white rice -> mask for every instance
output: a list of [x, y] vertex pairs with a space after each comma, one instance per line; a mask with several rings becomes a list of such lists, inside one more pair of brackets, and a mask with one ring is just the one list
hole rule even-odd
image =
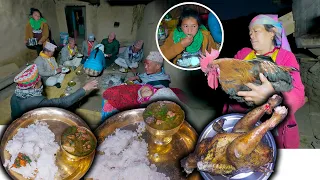
[[[6, 161], [4, 165], [6, 167], [12, 167], [11, 170], [12, 170], [20, 174], [25, 178], [35, 178], [35, 180], [54, 180], [55, 176], [58, 172], [58, 168], [55, 164], [55, 155], [60, 146], [55, 141], [55, 134], [48, 128], [48, 124], [44, 122], [37, 121], [26, 128], [20, 128], [17, 133], [12, 140], [8, 141], [7, 145], [5, 149], [10, 153], [11, 159]], [[26, 167], [15, 168], [11, 165], [13, 165], [15, 160], [19, 153], [22, 153], [26, 155], [32, 160], [31, 164], [27, 163]]]
[[[140, 140], [137, 132], [130, 131], [126, 130], [121, 130], [117, 129], [114, 135], [111, 135], [105, 139], [103, 143], [98, 147], [98, 151], [105, 153], [102, 155], [98, 155], [95, 157], [95, 161], [89, 172], [86, 176], [86, 178], [92, 178], [95, 180], [149, 180], [165, 180], [169, 179], [165, 174], [157, 172], [157, 167], [149, 162], [148, 155], [148, 151], [147, 144], [144, 140]], [[139, 124], [140, 129], [143, 129], [144, 122], [143, 124]]]
[[144, 131], [145, 133], [146, 128], [145, 127], [145, 123], [144, 122], [140, 122], [139, 124], [138, 122], [138, 126], [137, 130], [138, 136], [141, 136]]

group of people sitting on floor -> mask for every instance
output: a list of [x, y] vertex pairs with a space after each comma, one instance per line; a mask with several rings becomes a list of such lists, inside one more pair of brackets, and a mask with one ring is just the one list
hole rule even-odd
[[[56, 107], [67, 108], [79, 100], [93, 90], [98, 88], [98, 84], [101, 83], [96, 80], [91, 81], [75, 92], [65, 97], [51, 99], [47, 99], [43, 94], [44, 88], [52, 86], [61, 87], [66, 75], [65, 67], [79, 67], [82, 63], [85, 74], [95, 77], [101, 75], [104, 70], [113, 63], [118, 65], [121, 72], [126, 73], [130, 71], [134, 73], [133, 77], [126, 79], [134, 83], [133, 85], [124, 85], [116, 86], [109, 90], [104, 92], [104, 99], [109, 98], [113, 91], [121, 91], [130, 89], [135, 91], [135, 101], [138, 102], [137, 97], [139, 92], [141, 98], [145, 94], [138, 90], [143, 86], [149, 87], [154, 89], [168, 88], [170, 83], [170, 76], [164, 72], [162, 55], [157, 51], [151, 51], [145, 58], [143, 62], [145, 73], [137, 74], [137, 69], [144, 57], [143, 48], [144, 40], [138, 40], [131, 45], [125, 48], [125, 50], [119, 54], [120, 44], [116, 38], [116, 34], [112, 32], [104, 39], [99, 44], [96, 40], [94, 34], [90, 34], [86, 40], [82, 42], [82, 47], [78, 49], [74, 38], [68, 38], [68, 44], [63, 47], [60, 52], [60, 58], [56, 62], [55, 53], [59, 47], [48, 37], [49, 31], [49, 27], [46, 20], [42, 16], [39, 10], [32, 8], [30, 16], [31, 16], [26, 28], [25, 44], [30, 48], [36, 49], [38, 53], [38, 57], [34, 60], [34, 64], [28, 66], [14, 78], [14, 82], [17, 84], [15, 92], [11, 98], [11, 115], [13, 120], [20, 117], [24, 113], [30, 110], [41, 107]], [[121, 93], [112, 97], [110, 102], [117, 98], [123, 99], [123, 94]], [[120, 109], [115, 103], [113, 109]], [[142, 98], [145, 100], [150, 98]]]

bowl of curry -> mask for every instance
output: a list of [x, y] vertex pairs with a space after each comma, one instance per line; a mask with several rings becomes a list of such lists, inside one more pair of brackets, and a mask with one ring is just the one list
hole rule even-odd
[[174, 134], [178, 132], [185, 119], [185, 114], [181, 107], [177, 104], [173, 102], [169, 101], [158, 101], [148, 105], [146, 109], [144, 110], [143, 115], [144, 123], [145, 121], [147, 131], [152, 135], [153, 142], [156, 144], [161, 145], [165, 145], [170, 143]]
[[71, 126], [64, 130], [64, 131], [61, 136], [61, 148], [63, 151], [64, 155], [70, 160], [76, 161], [87, 157], [95, 153], [95, 150], [97, 145], [97, 141], [93, 133], [88, 129], [84, 127], [80, 126]]

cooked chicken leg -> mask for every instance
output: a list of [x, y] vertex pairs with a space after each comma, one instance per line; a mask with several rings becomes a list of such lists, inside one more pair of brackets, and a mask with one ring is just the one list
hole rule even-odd
[[[261, 141], [262, 137], [270, 130], [282, 121], [287, 116], [287, 109], [284, 107], [276, 107], [274, 112], [271, 118], [260, 125], [244, 133], [243, 132], [231, 133], [222, 133], [223, 119], [215, 126], [220, 133], [216, 134], [214, 137], [205, 139], [200, 142], [193, 153], [192, 153], [187, 157], [181, 160], [181, 165], [188, 174], [192, 172], [194, 168], [198, 167], [198, 170], [208, 172], [213, 175], [232, 175], [243, 172], [254, 171], [258, 171], [266, 164], [272, 160], [272, 149]], [[277, 95], [270, 99], [268, 103], [271, 107], [275, 107], [281, 102]], [[259, 120], [247, 118], [250, 120], [245, 120], [243, 124], [250, 126]], [[238, 128], [241, 129], [250, 129], [248, 128]], [[265, 110], [261, 110], [259, 111], [266, 112]]]
[[265, 113], [270, 114], [271, 114], [273, 109], [278, 106], [282, 102], [282, 98], [278, 95], [277, 96], [276, 94], [269, 98], [268, 102], [254, 109], [248, 113], [242, 118], [237, 122], [232, 131], [232, 132], [239, 133], [244, 133], [249, 131], [254, 128], [255, 125], [261, 118]]
[[[286, 117], [287, 113], [287, 109], [284, 107], [276, 107], [274, 112], [271, 118], [260, 125], [256, 127], [247, 133], [244, 134], [235, 139], [228, 147], [227, 152], [228, 161], [238, 169], [243, 168], [250, 168], [252, 167], [247, 167], [247, 165], [251, 165], [244, 162], [248, 161], [252, 162], [255, 164], [262, 165], [266, 164], [259, 164], [262, 163], [259, 157], [256, 158], [258, 159], [251, 159], [250, 156], [260, 143], [262, 138], [267, 132], [268, 131], [272, 129], [277, 125]], [[260, 162], [254, 162], [256, 160]]]

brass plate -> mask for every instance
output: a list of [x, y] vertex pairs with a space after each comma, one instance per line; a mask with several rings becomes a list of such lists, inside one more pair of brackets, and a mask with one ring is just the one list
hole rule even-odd
[[[56, 142], [60, 145], [61, 135], [67, 127], [75, 125], [82, 126], [90, 129], [88, 125], [80, 118], [76, 115], [70, 112], [63, 109], [57, 108], [39, 108], [26, 113], [20, 118], [14, 121], [6, 130], [2, 138], [1, 143], [1, 160], [4, 165], [5, 160], [10, 158], [11, 156], [5, 149], [7, 142], [12, 139], [15, 134], [17, 133], [18, 129], [27, 127], [28, 125], [32, 124], [37, 120], [45, 122], [49, 125], [49, 129], [55, 134], [55, 138]], [[87, 171], [91, 165], [94, 158], [95, 153], [90, 154], [90, 156], [75, 162], [76, 161], [70, 161], [62, 152], [61, 147], [58, 151], [56, 159], [56, 164], [58, 167], [60, 176], [56, 179], [62, 179], [66, 180], [79, 179], [84, 176]], [[5, 169], [12, 179], [24, 180], [23, 176], [11, 170], [6, 167]]]
[[[167, 145], [160, 146], [153, 143], [150, 138], [151, 135], [146, 131], [142, 133], [142, 138], [148, 143], [149, 157], [150, 162], [153, 163], [157, 166], [157, 171], [165, 174], [172, 179], [187, 179], [185, 173], [181, 171], [183, 170], [180, 165], [180, 160], [186, 156], [193, 151], [195, 146], [197, 142], [198, 136], [195, 130], [185, 121], [178, 132], [174, 134], [171, 142]], [[145, 108], [141, 108], [139, 109], [129, 110], [117, 114], [113, 116], [108, 119], [101, 125], [96, 129], [95, 134], [98, 140], [98, 144], [102, 143], [106, 137], [114, 133], [117, 128], [135, 131], [139, 125], [135, 123], [143, 122], [142, 114]], [[188, 176], [188, 179], [202, 179], [199, 173], [195, 171], [194, 173]], [[157, 152], [158, 156], [154, 156]], [[90, 180], [90, 177], [85, 178]]]

